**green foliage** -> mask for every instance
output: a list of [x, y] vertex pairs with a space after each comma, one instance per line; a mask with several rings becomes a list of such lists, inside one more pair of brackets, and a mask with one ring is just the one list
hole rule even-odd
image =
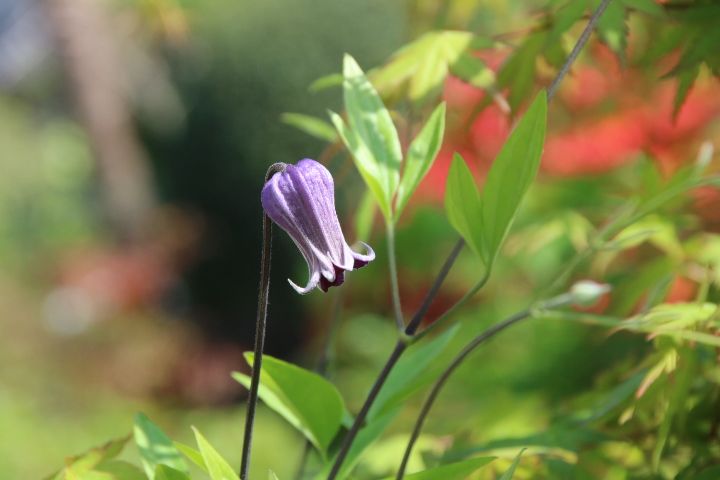
[[547, 118], [547, 101], [545, 93], [541, 91], [511, 133], [495, 160], [488, 174], [482, 195], [481, 205], [482, 209], [482, 234], [486, 265], [492, 266], [520, 205], [527, 191], [534, 180], [538, 170], [544, 143]]
[[196, 441], [211, 480], [240, 480], [233, 468], [227, 462], [202, 435], [197, 429], [193, 427], [193, 431], [195, 435]]
[[154, 477], [148, 477], [154, 480], [191, 480], [187, 473], [173, 468], [167, 465], [159, 464], [156, 468], [154, 473]]
[[145, 415], [139, 412], [135, 417], [134, 434], [134, 439], [140, 454], [144, 469], [147, 474], [148, 478], [152, 478], [153, 472], [156, 472], [158, 466], [163, 465], [187, 474], [187, 466], [179, 452], [175, 447], [169, 437]]
[[[325, 454], [331, 442], [340, 428], [344, 410], [344, 403], [336, 388], [329, 382], [317, 374], [269, 356], [264, 356], [262, 368], [259, 396], [265, 403], [306, 436], [321, 453]], [[232, 377], [249, 389], [250, 377], [236, 371]], [[253, 354], [248, 352], [246, 358], [249, 364], [253, 364]]]
[[482, 227], [482, 210], [480, 196], [474, 177], [461, 156], [455, 153], [448, 175], [445, 196], [445, 206], [446, 214], [450, 223], [457, 231], [471, 249], [482, 258], [486, 257], [481, 235]]
[[445, 104], [441, 103], [434, 111], [425, 125], [411, 144], [406, 155], [405, 163], [395, 202], [395, 216], [399, 217], [413, 193], [430, 168], [441, 147], [445, 126]]
[[332, 125], [321, 119], [313, 116], [297, 113], [282, 113], [281, 120], [285, 123], [295, 127], [309, 135], [324, 141], [332, 143], [337, 140], [337, 134]]
[[479, 59], [472, 56], [473, 49], [486, 48], [493, 45], [492, 41], [475, 36], [471, 32], [455, 31], [433, 31], [425, 34], [397, 51], [386, 65], [374, 72], [371, 77], [374, 84], [385, 97], [396, 97], [403, 94], [403, 87], [407, 86], [407, 94], [410, 100], [421, 105], [436, 99], [449, 73], [456, 75], [467, 82], [484, 89], [492, 90], [495, 84], [493, 72]]
[[402, 158], [400, 143], [396, 129], [388, 112], [377, 93], [352, 56], [346, 55], [343, 64], [343, 95], [349, 123], [349, 128], [345, 126], [341, 118], [336, 114], [331, 113], [331, 117], [343, 140], [355, 159], [357, 168], [373, 193], [387, 219], [392, 219], [392, 200], [399, 182], [399, 175]]
[[458, 332], [458, 324], [429, 341], [413, 345], [399, 361], [393, 370], [379, 394], [368, 415], [370, 420], [380, 417], [396, 409], [404, 404], [408, 397], [429, 381], [427, 373], [432, 365], [445, 350], [449, 343]]
[[509, 469], [501, 476], [499, 480], [512, 480], [516, 469], [520, 461], [522, 455], [524, 451], [524, 449], [517, 453], [517, 455], [513, 461]]
[[404, 476], [405, 479], [412, 480], [463, 480], [479, 469], [493, 461], [495, 457], [480, 457], [460, 462], [447, 464], [436, 467]]
[[139, 478], [144, 480], [145, 476], [138, 470], [140, 476], [133, 477], [135, 470], [123, 462], [118, 462], [114, 460], [123, 450], [130, 439], [130, 435], [116, 439], [111, 440], [82, 454], [68, 458], [64, 469], [57, 473], [50, 476], [50, 480], [73, 480], [77, 479], [100, 480], [135, 480]]

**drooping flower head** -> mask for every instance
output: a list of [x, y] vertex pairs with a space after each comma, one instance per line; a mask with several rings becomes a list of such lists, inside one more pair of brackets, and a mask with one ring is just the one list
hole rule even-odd
[[270, 178], [262, 189], [261, 200], [264, 211], [279, 226], [288, 233], [303, 255], [308, 265], [309, 279], [306, 287], [301, 287], [288, 280], [292, 287], [300, 294], [306, 294], [316, 287], [326, 292], [332, 286], [340, 286], [344, 281], [344, 273], [364, 266], [375, 258], [373, 250], [367, 245], [363, 243], [367, 253], [361, 254], [353, 251], [346, 242], [335, 210], [334, 183], [330, 172], [321, 164], [311, 159], [303, 159], [295, 165], [286, 165], [284, 169]]

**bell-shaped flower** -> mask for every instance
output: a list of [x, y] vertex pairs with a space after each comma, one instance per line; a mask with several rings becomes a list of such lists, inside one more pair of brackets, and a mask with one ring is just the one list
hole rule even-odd
[[373, 250], [363, 242], [366, 251], [365, 255], [352, 250], [346, 242], [335, 210], [334, 183], [330, 172], [321, 164], [311, 159], [303, 159], [295, 165], [286, 165], [283, 171], [275, 174], [269, 179], [262, 189], [261, 198], [263, 209], [272, 220], [290, 235], [307, 262], [309, 271], [309, 279], [306, 287], [301, 287], [288, 280], [292, 287], [300, 294], [306, 294], [317, 286], [325, 292], [332, 286], [340, 286], [344, 281], [345, 272], [364, 266], [375, 258]]

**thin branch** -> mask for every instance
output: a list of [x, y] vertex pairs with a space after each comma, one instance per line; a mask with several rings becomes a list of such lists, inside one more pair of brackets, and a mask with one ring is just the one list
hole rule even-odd
[[412, 433], [405, 450], [396, 478], [398, 480], [403, 478], [413, 448], [422, 430], [424, 423], [442, 388], [454, 372], [462, 363], [477, 347], [512, 325], [532, 316], [535, 311], [556, 308], [571, 303], [573, 297], [569, 294], [563, 294], [540, 304], [537, 308], [529, 308], [515, 314], [483, 331], [464, 347], [437, 379], [418, 416]]
[[395, 246], [394, 226], [388, 221], [387, 228], [387, 244], [390, 275], [392, 300], [395, 320], [399, 332], [402, 332], [405, 328], [405, 324], [400, 297]]
[[547, 91], [547, 98], [549, 102], [556, 92], [561, 82], [564, 78], [572, 65], [589, 39], [592, 31], [603, 13], [612, 0], [602, 0], [600, 4], [593, 13], [590, 18], [574, 47], [565, 62], [549, 87]]

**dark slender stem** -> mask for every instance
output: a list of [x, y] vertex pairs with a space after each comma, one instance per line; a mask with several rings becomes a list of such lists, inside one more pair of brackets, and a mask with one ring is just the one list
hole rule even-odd
[[[240, 471], [240, 480], [247, 480], [250, 462], [254, 421], [255, 417], [262, 364], [262, 356], [265, 337], [270, 280], [272, 233], [272, 223], [268, 216], [263, 214], [263, 230], [260, 277], [255, 334], [255, 340], [250, 392], [248, 398], [246, 419]], [[277, 163], [270, 166], [266, 174], [265, 183], [276, 173], [283, 171], [287, 165], [281, 163]]]
[[[442, 373], [438, 378], [424, 403], [418, 416], [412, 433], [405, 450], [396, 478], [398, 480], [403, 478], [413, 447], [421, 432], [425, 421], [432, 407], [444, 385], [454, 372], [462, 363], [477, 347], [512, 325], [532, 316], [537, 309], [530, 308], [517, 313], [498, 323], [493, 325], [482, 332], [466, 345]], [[547, 309], [556, 308], [571, 303], [572, 297], [568, 294], [563, 294], [540, 304], [538, 309]]]
[[420, 325], [429, 308], [462, 249], [465, 242], [461, 238], [454, 246], [418, 310], [412, 318], [404, 332], [409, 338], [399, 340], [368, 395], [350, 430], [345, 437], [327, 480], [332, 480], [337, 476], [354, 440], [364, 423], [368, 413], [392, 369], [408, 345], [407, 341], [412, 339], [412, 336]]
[[350, 430], [345, 436], [335, 461], [328, 476], [328, 480], [334, 480], [338, 474], [354, 440], [364, 423], [369, 411], [392, 369], [400, 357], [407, 347], [407, 343], [401, 339], [396, 344], [392, 352], [372, 387], [360, 411], [356, 417]]
[[574, 47], [565, 62], [549, 87], [547, 91], [547, 100], [550, 101], [556, 92], [561, 82], [564, 78], [572, 65], [589, 39], [592, 31], [603, 13], [609, 4], [611, 0], [602, 0], [591, 16], [589, 20]]
[[414, 314], [405, 331], [406, 335], [414, 335], [428, 311], [439, 291], [445, 279], [449, 273], [453, 265], [465, 245], [465, 241], [461, 238], [456, 243], [444, 263], [440, 271], [434, 281], [430, 289], [426, 295], [418, 311]]

